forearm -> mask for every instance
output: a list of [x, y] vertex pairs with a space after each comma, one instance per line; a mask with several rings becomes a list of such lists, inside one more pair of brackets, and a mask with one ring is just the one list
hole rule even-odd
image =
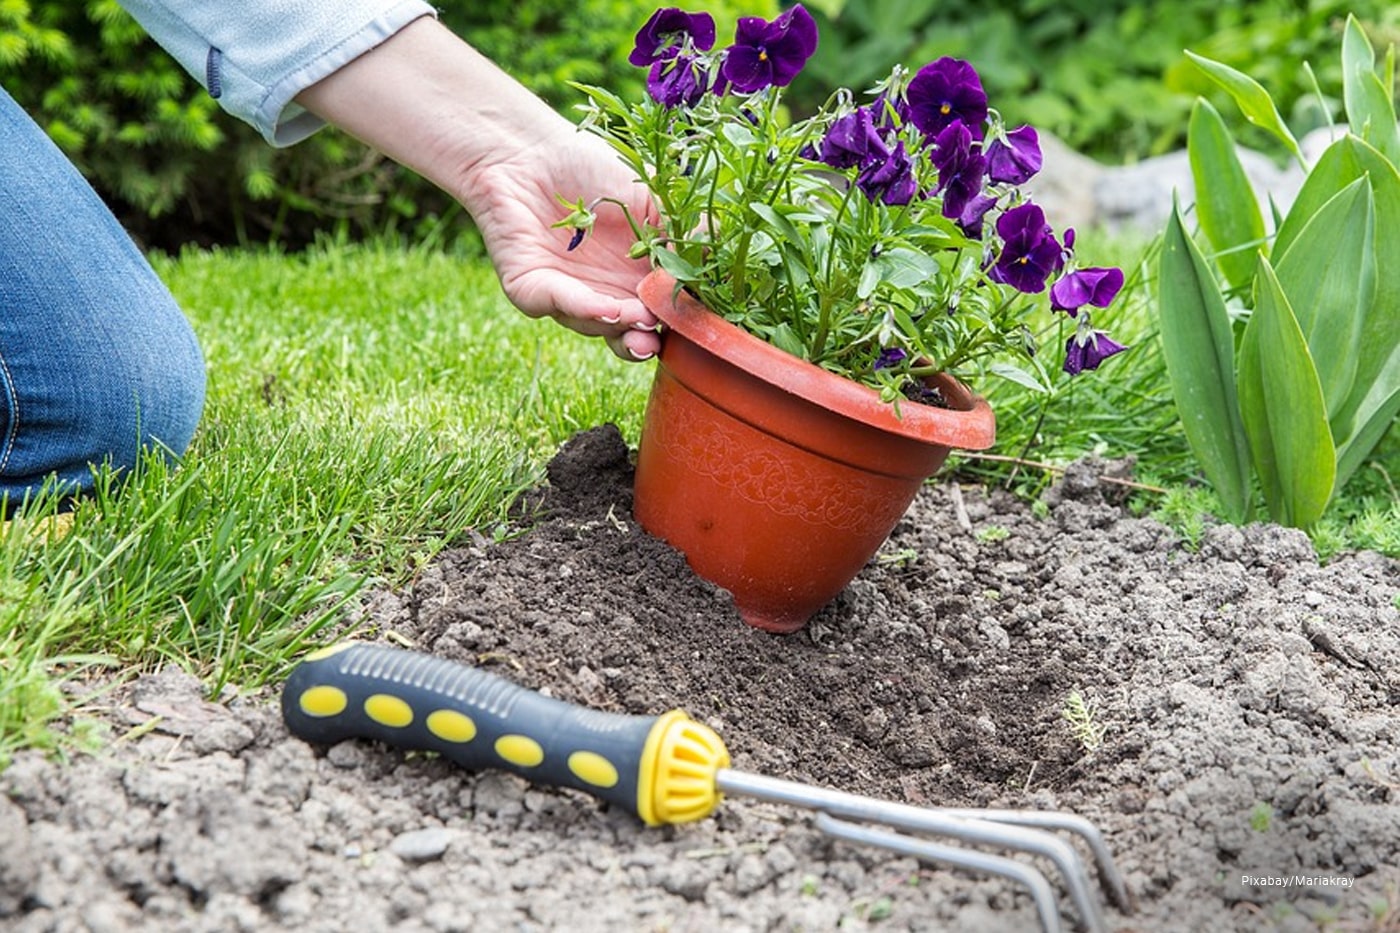
[[406, 27], [390, 39], [299, 94], [296, 99], [300, 105], [444, 188], [473, 212], [481, 196], [477, 180], [486, 169], [506, 165], [558, 137], [575, 132], [573, 125], [435, 20], [423, 18]]

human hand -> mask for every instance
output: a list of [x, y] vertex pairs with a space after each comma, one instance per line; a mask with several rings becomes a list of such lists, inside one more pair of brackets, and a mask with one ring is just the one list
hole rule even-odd
[[[605, 142], [562, 121], [552, 136], [504, 161], [483, 168], [470, 179], [467, 198], [507, 297], [527, 315], [549, 317], [582, 334], [602, 337], [619, 357], [629, 360], [648, 359], [659, 351], [658, 321], [636, 296], [637, 286], [650, 269], [646, 260], [627, 257], [636, 238], [619, 203], [641, 224], [655, 223], [658, 217], [647, 191]], [[594, 226], [573, 250], [568, 249], [574, 231], [553, 226], [568, 212], [559, 199], [596, 205]]]
[[[649, 269], [646, 261], [627, 258], [635, 238], [619, 203], [640, 223], [655, 223], [657, 214], [648, 194], [605, 141], [580, 130], [438, 22], [426, 16], [405, 27], [388, 40], [300, 93], [296, 102], [440, 185], [466, 207], [478, 226], [507, 297], [529, 316], [548, 316], [582, 334], [601, 336], [622, 359], [646, 359], [659, 351], [658, 322], [636, 296], [636, 288]], [[593, 231], [574, 251], [568, 250], [571, 232], [551, 226], [566, 214], [560, 198], [599, 204]]]

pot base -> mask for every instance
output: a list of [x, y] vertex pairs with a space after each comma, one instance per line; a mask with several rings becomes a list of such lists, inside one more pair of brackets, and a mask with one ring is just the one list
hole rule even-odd
[[873, 391], [776, 349], [723, 320], [675, 288], [674, 279], [654, 271], [639, 290], [643, 301], [667, 326], [646, 411], [635, 474], [634, 515], [643, 529], [681, 551], [695, 574], [727, 590], [745, 623], [772, 633], [794, 633], [848, 584], [876, 553], [925, 480], [939, 469], [951, 447], [985, 448], [995, 440], [995, 423], [989, 406], [949, 376], [930, 379], [949, 403], [947, 410], [906, 403], [901, 417]]

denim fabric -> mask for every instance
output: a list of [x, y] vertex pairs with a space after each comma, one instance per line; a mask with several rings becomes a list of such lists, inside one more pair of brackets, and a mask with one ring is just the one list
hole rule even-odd
[[7, 496], [11, 509], [51, 476], [76, 493], [92, 488], [91, 463], [131, 468], [143, 446], [182, 454], [193, 434], [203, 407], [205, 380], [203, 360], [192, 330], [171, 295], [107, 207], [44, 132], [0, 88], [0, 496]]

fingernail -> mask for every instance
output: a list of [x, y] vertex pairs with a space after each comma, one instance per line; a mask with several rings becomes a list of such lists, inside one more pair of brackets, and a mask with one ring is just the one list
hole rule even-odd
[[655, 331], [657, 324], [649, 324], [639, 321], [631, 325], [632, 329], [640, 331]]
[[628, 351], [629, 355], [636, 361], [644, 361], [653, 357], [654, 353], [649, 352], [644, 354], [639, 354], [629, 346]]
[[605, 324], [612, 325], [619, 323], [621, 319], [621, 315], [609, 317], [600, 317], [599, 321]]

